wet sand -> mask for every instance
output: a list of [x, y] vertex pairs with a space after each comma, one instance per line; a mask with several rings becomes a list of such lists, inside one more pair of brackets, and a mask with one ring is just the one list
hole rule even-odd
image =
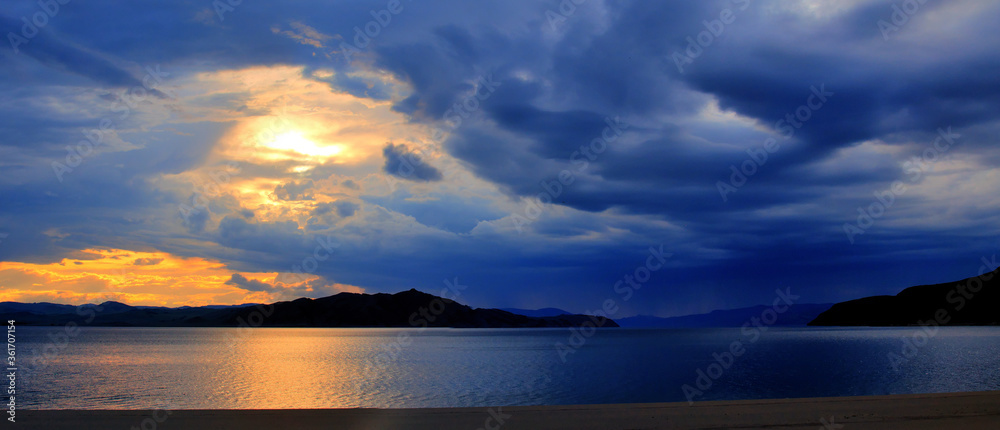
[[17, 423], [7, 428], [60, 430], [65, 429], [184, 429], [188, 430], [317, 429], [485, 429], [489, 430], [544, 429], [759, 429], [770, 428], [793, 429], [841, 429], [848, 430], [893, 429], [921, 430], [925, 429], [1000, 430], [1000, 391], [991, 392], [764, 400], [675, 403], [508, 407], [495, 408], [270, 410], [176, 410], [167, 415], [162, 411], [155, 415], [161, 422], [154, 421], [154, 411], [118, 410], [73, 411], [69, 410], [34, 411], [17, 411]]

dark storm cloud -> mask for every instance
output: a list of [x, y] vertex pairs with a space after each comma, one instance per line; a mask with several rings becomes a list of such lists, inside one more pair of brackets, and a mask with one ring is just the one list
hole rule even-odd
[[[915, 16], [900, 33], [906, 36], [886, 43], [875, 24], [893, 11], [882, 3], [863, 4], [847, 12], [819, 11], [818, 16], [782, 9], [780, 2], [609, 2], [601, 31], [593, 31], [593, 21], [570, 18], [560, 25], [565, 35], [547, 49], [529, 42], [545, 38], [530, 31], [495, 40], [480, 30], [457, 31], [452, 27], [435, 28], [427, 42], [379, 50], [380, 64], [415, 85], [406, 113], [433, 120], [466, 90], [459, 83], [474, 82], [476, 70], [487, 70], [496, 56], [509, 59], [506, 67], [491, 69], [504, 85], [480, 110], [484, 121], [466, 120], [444, 146], [479, 176], [515, 195], [534, 199], [566, 169], [575, 179], [551, 198], [554, 203], [588, 211], [616, 210], [662, 217], [691, 229], [703, 240], [727, 250], [736, 265], [778, 261], [794, 249], [811, 265], [826, 266], [849, 256], [880, 260], [890, 248], [883, 243], [904, 232], [892, 226], [872, 233], [870, 245], [849, 246], [839, 225], [855, 216], [854, 208], [873, 200], [872, 193], [906, 177], [898, 159], [873, 153], [849, 157], [850, 150], [872, 139], [917, 154], [934, 142], [939, 128], [995, 129], [1000, 81], [996, 73], [998, 38], [984, 37], [1000, 8], [972, 2], [925, 7], [919, 13], [961, 13], [964, 8], [982, 9], [950, 29], [949, 43], [937, 43], [927, 21]], [[604, 118], [617, 116], [634, 125], [628, 136], [582, 168], [572, 162], [572, 153], [600, 135]], [[741, 166], [770, 136], [780, 146], [729, 201], [721, 199], [715, 183], [731, 178], [730, 166]], [[680, 74], [671, 55], [681, 51], [727, 8], [738, 12], [737, 19]], [[714, 104], [758, 124], [699, 124], [704, 110]], [[997, 168], [986, 138], [969, 136], [962, 144], [988, 168]], [[996, 230], [994, 217], [949, 233], [972, 237]], [[913, 196], [893, 208], [902, 213], [932, 208], [922, 197]], [[911, 240], [908, 246], [927, 247], [937, 239]], [[504, 47], [531, 45], [513, 56]], [[785, 212], [781, 221], [769, 219], [767, 212]], [[877, 263], [867, 263], [863, 269], [877, 271]], [[452, 34], [457, 44], [440, 37]]]
[[[795, 120], [794, 136], [754, 181], [764, 183], [797, 172], [796, 183], [785, 188], [790, 200], [798, 199], [810, 184], [835, 185], [834, 177], [811, 178], [801, 167], [831, 155], [836, 149], [909, 129], [927, 135], [945, 124], [960, 127], [995, 119], [997, 104], [983, 101], [996, 96], [1000, 78], [986, 72], [996, 61], [982, 55], [992, 42], [977, 37], [986, 21], [975, 23], [961, 42], [972, 55], [956, 55], [943, 46], [935, 53], [950, 60], [947, 65], [902, 55], [912, 47], [884, 43], [874, 24], [886, 10], [872, 7], [813, 24], [820, 29], [809, 31], [789, 12], [766, 18], [763, 4], [749, 7], [727, 30], [728, 37], [718, 39], [684, 74], [677, 74], [670, 54], [686, 47], [686, 37], [705, 30], [702, 21], [714, 19], [725, 8], [736, 9], [747, 2], [679, 2], [614, 2], [619, 9], [608, 17], [607, 30], [597, 35], [585, 33], [590, 22], [567, 20], [567, 35], [550, 52], [553, 68], [532, 70], [578, 106], [595, 106], [595, 111], [543, 108], [522, 102], [545, 94], [538, 87], [511, 74], [499, 77], [506, 85], [496, 97], [484, 103], [487, 116], [513, 137], [463, 128], [448, 145], [454, 155], [468, 162], [483, 176], [527, 197], [539, 191], [540, 174], [517, 173], [532, 170], [533, 159], [566, 159], [573, 149], [599, 135], [603, 117], [621, 115], [633, 122], [664, 117], [674, 139], [657, 138], [627, 149], [613, 150], [593, 164], [606, 179], [632, 175], [631, 191], [609, 195], [604, 205], [591, 203], [616, 184], [586, 187], [592, 198], [568, 198], [584, 210], [618, 205], [634, 211], [669, 210], [667, 203], [652, 208], [637, 202], [665, 186], [701, 187], [711, 194], [712, 177], [725, 176], [730, 161], [739, 163], [742, 151], [725, 152], [708, 145], [694, 146], [684, 117], [670, 118], [672, 114], [697, 112], [708, 99], [693, 96], [691, 90], [717, 98], [720, 107], [753, 118], [777, 134], [785, 133], [774, 125], [813, 99], [814, 87], [830, 99], [804, 123]], [[392, 70], [415, 83], [416, 94], [410, 98], [427, 100], [433, 114], [439, 114], [459, 89], [456, 85], [456, 72], [467, 81], [470, 74], [444, 60], [421, 62], [415, 58], [447, 58], [456, 49], [448, 43], [424, 44], [407, 52], [379, 50], [381, 60]], [[479, 50], [467, 46], [461, 52], [488, 51], [502, 45], [518, 45], [520, 40], [481, 42]], [[449, 27], [434, 30], [436, 34], [457, 34], [464, 47], [478, 39]], [[747, 129], [735, 140], [762, 140], [754, 130]], [[889, 175], [882, 172], [851, 177], [886, 180]], [[781, 201], [764, 195], [756, 203], [765, 206]], [[504, 92], [513, 92], [520, 104], [504, 101]], [[528, 140], [530, 154], [510, 137]], [[531, 51], [520, 61], [532, 71]], [[902, 114], [900, 120], [885, 125], [887, 115]], [[463, 66], [475, 61], [476, 56], [464, 55]], [[774, 18], [787, 25], [772, 29]], [[795, 37], [786, 37], [789, 32], [802, 31]], [[497, 163], [498, 158], [517, 162]], [[830, 43], [831, 36], [843, 44]]]
[[[1000, 218], [994, 194], [1000, 151], [994, 147], [1000, 127], [1000, 39], [994, 36], [1000, 6], [985, 1], [928, 2], [886, 41], [876, 23], [892, 14], [891, 4], [878, 1], [849, 3], [777, 1], [589, 1], [561, 21], [550, 22], [545, 12], [558, 10], [558, 2], [534, 2], [410, 4], [349, 62], [337, 50], [384, 0], [323, 3], [243, 4], [219, 21], [207, 3], [150, 2], [68, 6], [18, 54], [4, 46], [0, 85], [8, 102], [0, 107], [0, 220], [5, 226], [0, 260], [52, 261], [70, 251], [96, 246], [153, 247], [180, 255], [217, 258], [236, 270], [286, 272], [312, 254], [318, 238], [334, 235], [345, 243], [339, 254], [315, 269], [324, 278], [386, 292], [414, 286], [432, 291], [447, 277], [458, 276], [471, 287], [466, 296], [473, 305], [531, 307], [557, 306], [580, 312], [614, 295], [613, 283], [644, 260], [649, 247], [662, 244], [676, 256], [623, 311], [671, 314], [766, 302], [777, 285], [801, 288], [805, 300], [819, 302], [895, 292], [904, 286], [969, 277], [983, 255], [997, 254]], [[365, 195], [312, 206], [307, 229], [291, 221], [262, 221], [240, 211], [239, 202], [218, 203], [181, 221], [176, 206], [192, 197], [191, 190], [164, 190], [156, 179], [198, 167], [231, 123], [185, 124], [189, 139], [160, 130], [121, 136], [135, 148], [90, 157], [59, 185], [49, 163], [106, 113], [106, 106], [65, 109], [57, 102], [97, 88], [135, 86], [144, 67], [160, 64], [177, 76], [265, 65], [301, 65], [305, 77], [320, 69], [336, 72], [318, 83], [375, 102], [389, 100], [405, 120], [449, 131], [441, 147], [466, 169], [505, 195], [467, 191], [401, 144], [386, 144], [378, 168], [419, 187], [442, 187], [418, 196], [400, 190], [382, 195], [359, 176], [339, 183]], [[278, 200], [307, 200], [338, 167], [324, 166], [291, 183], [281, 175], [292, 165], [246, 165], [243, 175], [282, 179], [273, 191]], [[910, 187], [854, 245], [847, 241], [840, 227], [897, 179]], [[929, 174], [910, 182], [902, 162], [931, 148], [940, 129], [951, 127], [963, 138]], [[769, 137], [780, 146], [724, 201], [716, 187], [760, 151]], [[736, 18], [679, 72], [674, 54], [681, 53], [728, 8]], [[526, 215], [527, 200], [552, 191], [564, 170], [571, 176], [520, 235], [512, 228], [511, 215]], [[502, 83], [489, 98], [458, 116], [447, 113], [479, 87], [483, 76]], [[580, 156], [616, 117], [629, 126], [604, 151]], [[315, 28], [324, 47], [306, 45], [271, 28], [301, 28], [292, 21]], [[833, 93], [798, 126], [787, 119], [815, 95], [814, 88]], [[219, 92], [199, 102], [238, 109], [243, 95]], [[234, 274], [229, 283], [254, 291], [271, 291], [275, 287]], [[2, 27], [17, 26], [24, 11], [4, 4]], [[398, 94], [384, 73], [406, 86]]]
[[383, 156], [385, 161], [383, 167], [383, 171], [400, 178], [418, 182], [426, 182], [439, 181], [443, 178], [441, 172], [436, 168], [428, 164], [418, 155], [410, 151], [405, 144], [401, 144], [397, 145], [390, 143], [383, 148]]
[[[141, 79], [114, 65], [107, 60], [85, 50], [59, 40], [48, 31], [43, 28], [32, 39], [23, 39], [28, 42], [23, 44], [15, 42], [0, 44], [2, 48], [11, 50], [14, 55], [26, 55], [53, 69], [65, 71], [89, 78], [100, 84], [116, 87], [142, 87], [143, 83]], [[6, 35], [15, 34], [22, 34], [24, 23], [19, 20], [6, 16], [0, 15], [0, 32]], [[167, 95], [156, 89], [150, 89], [150, 94], [166, 99]]]

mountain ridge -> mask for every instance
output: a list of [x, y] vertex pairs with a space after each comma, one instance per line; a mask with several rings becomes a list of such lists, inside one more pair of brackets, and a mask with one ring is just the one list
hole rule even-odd
[[938, 284], [922, 285], [905, 288], [893, 297], [887, 295], [866, 297], [838, 303], [809, 323], [810, 326], [903, 326], [936, 324], [941, 325], [1000, 325], [1000, 275], [1000, 267], [991, 272], [957, 281]]
[[[91, 326], [139, 327], [230, 327], [250, 324], [265, 327], [425, 327], [494, 328], [569, 327], [582, 325], [588, 322], [603, 327], [618, 327], [614, 320], [584, 315], [565, 315], [546, 317], [529, 317], [495, 309], [475, 309], [455, 301], [411, 289], [393, 294], [381, 293], [372, 294], [342, 293], [317, 299], [303, 298], [264, 305], [238, 305], [221, 308], [215, 306], [170, 308], [162, 307], [137, 307], [111, 301], [96, 305], [90, 304], [77, 306], [46, 303], [30, 304], [11, 302], [0, 303], [0, 311], [6, 319], [16, 320], [18, 325], [61, 325], [86, 319], [85, 324]], [[41, 313], [30, 312], [34, 308]]]
[[[740, 327], [749, 322], [751, 318], [760, 316], [763, 311], [772, 307], [767, 305], [758, 305], [749, 307], [714, 310], [710, 312], [672, 317], [659, 317], [647, 315], [638, 315], [630, 317], [619, 318], [615, 321], [622, 327], [627, 328], [700, 328], [723, 327]], [[833, 304], [818, 304], [804, 303], [790, 305], [786, 311], [779, 314], [773, 326], [805, 326], [821, 313], [830, 308]]]

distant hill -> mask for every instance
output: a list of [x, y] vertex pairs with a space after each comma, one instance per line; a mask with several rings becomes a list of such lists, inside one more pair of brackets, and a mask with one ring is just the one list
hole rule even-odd
[[[666, 318], [642, 315], [616, 319], [620, 326], [628, 328], [694, 328], [717, 327], [739, 327], [749, 322], [752, 317], [760, 318], [762, 312], [771, 306], [760, 305], [751, 307], [713, 311], [708, 313]], [[795, 304], [788, 307], [787, 311], [778, 315], [778, 319], [774, 326], [804, 326], [833, 305], [830, 304]]]
[[0, 302], [0, 314], [8, 314], [20, 312], [28, 312], [40, 315], [71, 313], [75, 311], [76, 307], [71, 305], [54, 304], [45, 302], [37, 303]]
[[[808, 325], [814, 326], [896, 326], [915, 325], [933, 320], [940, 325], [1000, 325], [1000, 275], [1000, 268], [981, 276], [948, 283], [910, 287], [893, 296], [874, 296], [835, 304], [827, 311], [821, 314]], [[937, 316], [942, 317], [940, 321], [935, 320]]]
[[531, 310], [514, 308], [500, 308], [499, 310], [505, 311], [510, 313], [532, 317], [550, 317], [569, 314], [573, 314], [572, 313], [561, 309], [549, 307], [535, 310]]
[[[474, 309], [458, 303], [412, 289], [394, 294], [367, 294], [345, 293], [318, 299], [305, 298], [268, 305], [251, 305], [228, 307], [213, 306], [172, 308], [152, 307], [135, 307], [116, 302], [107, 302], [95, 306], [96, 316], [87, 326], [179, 327], [234, 327], [258, 320], [262, 327], [424, 327], [466, 327], [489, 328], [562, 327], [579, 326], [588, 321], [603, 322], [602, 327], [619, 327], [613, 320], [581, 315], [565, 315], [541, 317], [524, 316], [497, 309]], [[32, 304], [5, 302], [0, 304], [0, 313], [4, 320], [13, 319], [20, 325], [62, 325], [72, 321], [79, 323], [85, 318], [78, 314], [75, 306], [40, 303]]]

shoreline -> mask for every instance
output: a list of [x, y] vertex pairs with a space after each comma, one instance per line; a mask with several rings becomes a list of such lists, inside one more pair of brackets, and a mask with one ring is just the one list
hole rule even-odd
[[318, 409], [175, 410], [170, 412], [142, 410], [19, 410], [15, 426], [24, 429], [82, 429], [127, 428], [239, 430], [260, 429], [492, 429], [692, 429], [735, 428], [831, 429], [858, 430], [897, 428], [917, 429], [954, 429], [971, 430], [1000, 428], [1000, 391], [956, 393], [754, 400], [662, 403], [411, 409]]

